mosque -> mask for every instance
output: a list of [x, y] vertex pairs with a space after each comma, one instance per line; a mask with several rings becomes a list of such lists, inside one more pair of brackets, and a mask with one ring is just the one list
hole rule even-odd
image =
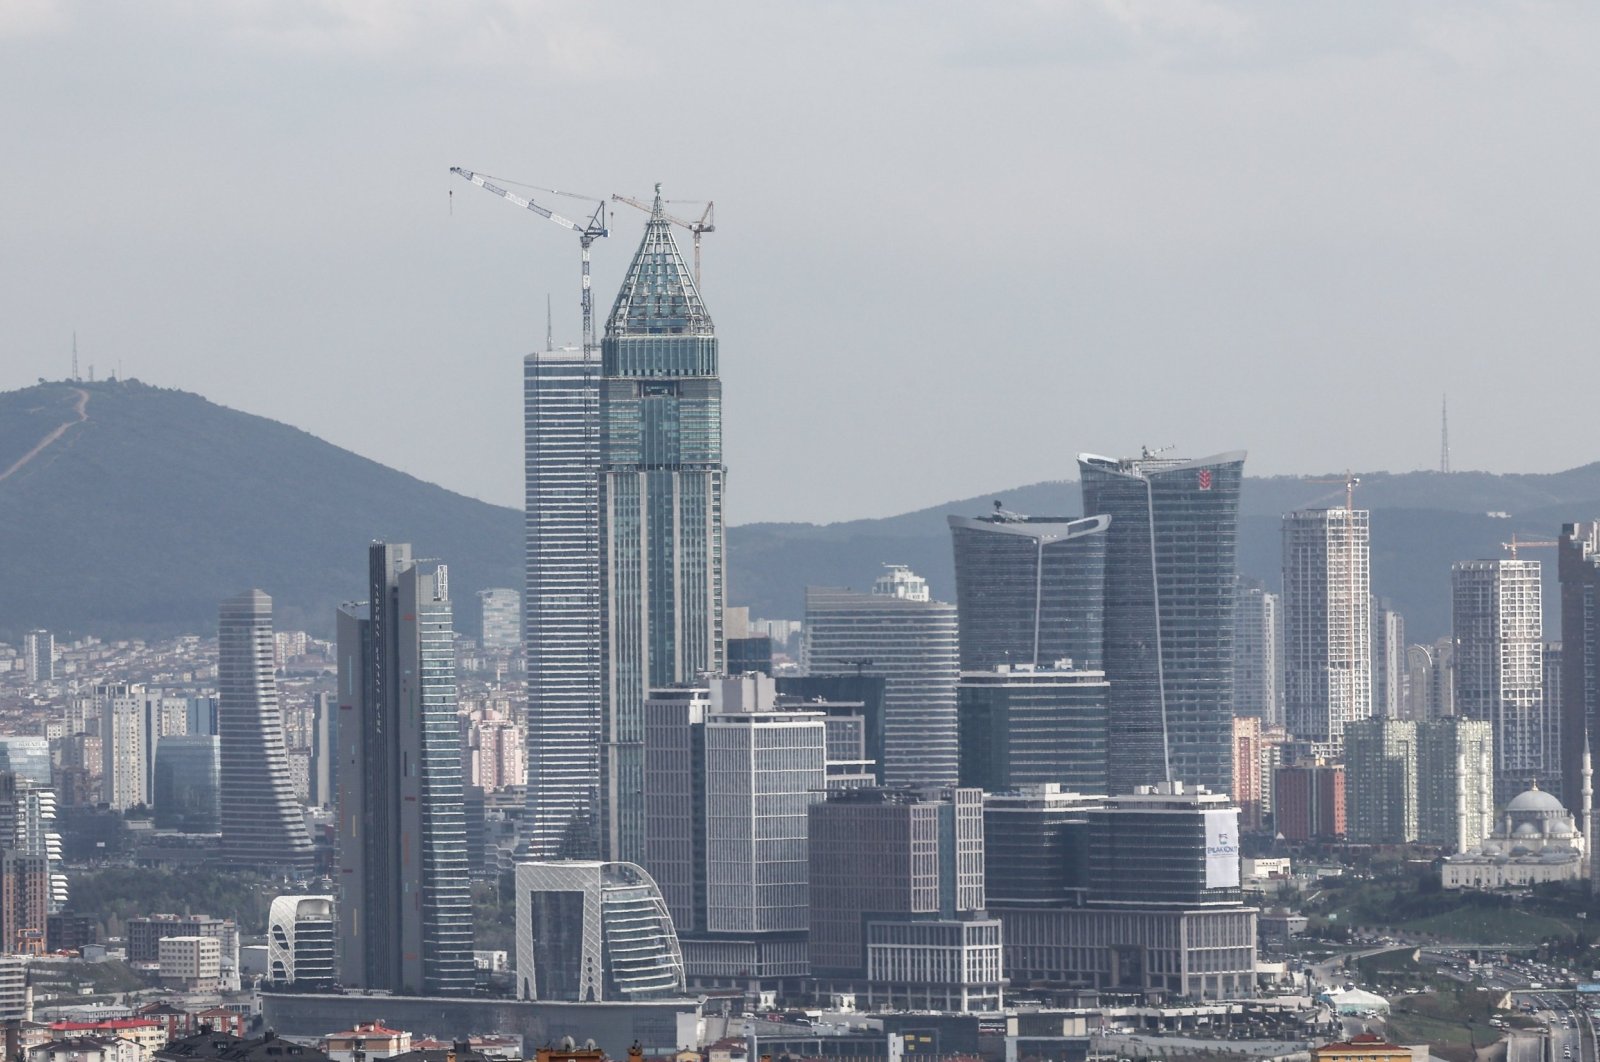
[[[1587, 876], [1588, 837], [1572, 815], [1553, 794], [1539, 790], [1536, 779], [1531, 788], [1511, 799], [1500, 814], [1498, 830], [1477, 848], [1444, 859], [1442, 869], [1442, 886], [1447, 889], [1496, 889], [1529, 886], [1545, 882], [1578, 880]], [[1591, 771], [1588, 756], [1584, 756], [1582, 808], [1592, 808]]]

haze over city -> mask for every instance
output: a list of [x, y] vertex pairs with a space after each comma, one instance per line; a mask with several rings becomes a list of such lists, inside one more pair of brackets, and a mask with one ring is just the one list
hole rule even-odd
[[[1574, 4], [1371, 3], [1307, 9], [1262, 3], [738, 5], [349, 3], [101, 6], [62, 0], [28, 0], [0, 10], [0, 129], [11, 147], [0, 165], [8, 254], [0, 265], [0, 388], [67, 376], [74, 330], [83, 362], [281, 420], [436, 483], [505, 505], [519, 500], [519, 356], [543, 344], [548, 294], [558, 343], [578, 341], [576, 242], [451, 178], [451, 164], [562, 190], [716, 201], [718, 231], [705, 237], [705, 295], [726, 344], [730, 522], [882, 515], [1010, 484], [1069, 477], [1078, 450], [1124, 453], [1179, 441], [1190, 454], [1249, 445], [1254, 474], [1434, 466], [1440, 393], [1449, 391], [1457, 468], [1547, 472], [1585, 461], [1596, 255], [1597, 12]], [[595, 245], [596, 290], [604, 313], [644, 216], [614, 203], [611, 237]], [[425, 439], [396, 413], [426, 410]]]

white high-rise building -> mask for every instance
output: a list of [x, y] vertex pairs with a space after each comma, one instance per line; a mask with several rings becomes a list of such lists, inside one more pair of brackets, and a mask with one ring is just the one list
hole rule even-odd
[[1403, 615], [1375, 597], [1371, 611], [1372, 644], [1371, 655], [1373, 671], [1372, 682], [1373, 715], [1378, 718], [1397, 719], [1405, 717], [1405, 690], [1408, 679], [1408, 658]]
[[1369, 560], [1369, 512], [1362, 510], [1329, 509], [1293, 511], [1283, 517], [1284, 704], [1286, 725], [1294, 737], [1314, 744], [1324, 755], [1339, 756], [1345, 724], [1372, 716], [1371, 615]]
[[102, 770], [101, 799], [114, 809], [123, 810], [148, 803], [144, 713], [145, 692], [143, 686], [115, 683], [96, 685], [93, 694], [100, 725]]
[[582, 350], [565, 348], [528, 354], [524, 360], [525, 489], [525, 584], [523, 624], [528, 682], [527, 737], [526, 839], [530, 857], [540, 859], [597, 854], [599, 814], [601, 701], [598, 486], [598, 361], [586, 362]]
[[645, 740], [646, 869], [658, 883], [681, 937], [688, 976], [717, 983], [766, 981], [804, 976], [809, 972], [802, 934], [809, 928], [807, 809], [824, 797], [827, 785], [826, 716], [822, 711], [778, 706], [773, 678], [751, 674], [712, 680], [708, 686], [657, 690], [646, 703]]
[[24, 638], [24, 652], [27, 682], [35, 685], [52, 681], [55, 677], [54, 664], [54, 638], [52, 632], [41, 629], [28, 632]]
[[1258, 718], [1267, 726], [1280, 723], [1278, 674], [1279, 670], [1279, 650], [1280, 598], [1257, 582], [1240, 580], [1236, 602], [1234, 649], [1234, 715]]
[[1544, 663], [1540, 562], [1521, 558], [1459, 562], [1452, 567], [1454, 659], [1454, 693], [1457, 716], [1492, 723], [1495, 760], [1495, 798], [1497, 807], [1535, 785], [1561, 799], [1562, 779], [1558, 720], [1548, 713], [1543, 691]]

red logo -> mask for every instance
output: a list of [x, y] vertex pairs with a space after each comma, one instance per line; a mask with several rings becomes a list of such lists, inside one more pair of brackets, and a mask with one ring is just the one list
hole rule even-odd
[[1202, 491], [1208, 491], [1212, 489], [1212, 471], [1209, 469], [1200, 469], [1197, 474], [1197, 479], [1198, 489]]

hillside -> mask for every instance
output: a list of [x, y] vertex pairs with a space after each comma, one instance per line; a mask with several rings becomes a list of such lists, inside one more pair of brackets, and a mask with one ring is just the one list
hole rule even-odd
[[[49, 383], [0, 395], [0, 555], [6, 559], [4, 592], [0, 592], [0, 639], [14, 643], [31, 626], [120, 637], [213, 631], [218, 600], [253, 585], [275, 596], [278, 625], [328, 634], [338, 602], [363, 597], [364, 548], [373, 537], [412, 542], [421, 554], [450, 562], [461, 630], [475, 634], [479, 621], [474, 592], [488, 586], [520, 587], [521, 521], [518, 511], [479, 502], [411, 477], [277, 422], [218, 406], [197, 395], [129, 382]], [[1553, 539], [1563, 521], [1600, 517], [1599, 463], [1549, 475], [1363, 473], [1357, 503], [1373, 511], [1373, 586], [1404, 613], [1412, 640], [1429, 640], [1449, 633], [1449, 565], [1459, 559], [1497, 556], [1513, 530], [1524, 539]], [[1076, 482], [1058, 481], [1014, 487], [887, 518], [829, 524], [753, 524], [729, 529], [730, 600], [768, 618], [800, 618], [806, 584], [868, 586], [884, 562], [907, 563], [930, 579], [934, 593], [950, 600], [954, 589], [946, 513], [980, 514], [998, 497], [1013, 511], [1070, 516], [1082, 509]], [[1242, 573], [1278, 585], [1280, 513], [1296, 508], [1341, 504], [1344, 490], [1328, 475], [1246, 479], [1242, 502], [1239, 563]], [[1545, 561], [1547, 631], [1557, 638], [1554, 552], [1544, 548], [1527, 554]]]
[[420, 554], [448, 560], [462, 630], [477, 630], [476, 590], [492, 586], [520, 586], [520, 515], [417, 480], [283, 424], [222, 407], [193, 394], [126, 382], [50, 383], [0, 395], [0, 555], [6, 558], [5, 590], [0, 593], [0, 638], [14, 643], [31, 626], [120, 637], [213, 632], [221, 598], [256, 585], [275, 597], [277, 625], [330, 634], [338, 602], [364, 598], [365, 547], [374, 538], [413, 542]]

